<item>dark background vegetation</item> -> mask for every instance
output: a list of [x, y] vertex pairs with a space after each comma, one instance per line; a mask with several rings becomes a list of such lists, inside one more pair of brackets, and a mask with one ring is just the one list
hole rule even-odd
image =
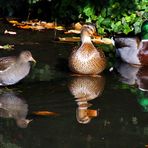
[[67, 25], [71, 23], [80, 21], [85, 22], [92, 22], [96, 24], [98, 31], [98, 33], [102, 34], [111, 33], [122, 33], [127, 34], [131, 33], [136, 34], [140, 32], [141, 30], [141, 26], [144, 21], [148, 19], [148, 1], [146, 0], [92, 0], [55, 0], [1, 0], [0, 3], [0, 12], [1, 16], [6, 17], [15, 17], [23, 19], [21, 20], [33, 19], [37, 19], [47, 21], [56, 21], [63, 24]]

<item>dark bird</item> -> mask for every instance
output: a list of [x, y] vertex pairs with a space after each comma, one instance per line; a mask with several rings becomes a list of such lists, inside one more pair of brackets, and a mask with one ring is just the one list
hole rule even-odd
[[1, 57], [0, 60], [0, 86], [3, 86], [12, 85], [18, 82], [26, 76], [27, 76], [29, 72], [31, 67], [30, 62], [30, 61], [35, 62], [36, 62], [32, 56], [31, 52], [29, 51], [22, 51], [19, 56], [15, 56]]
[[146, 66], [148, 66], [148, 21], [144, 22], [141, 28], [141, 37], [137, 36], [133, 37], [116, 37], [114, 38], [114, 42], [116, 49], [117, 56], [119, 56], [124, 62], [129, 63], [133, 65]]

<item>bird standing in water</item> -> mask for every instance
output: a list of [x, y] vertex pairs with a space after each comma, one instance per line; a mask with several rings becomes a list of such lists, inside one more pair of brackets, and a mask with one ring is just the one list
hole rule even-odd
[[142, 26], [141, 29], [141, 37], [137, 36], [133, 37], [115, 37], [114, 40], [115, 45], [116, 49], [117, 56], [121, 58], [122, 60], [123, 61], [130, 64], [140, 66], [148, 66], [148, 21], [145, 21]]
[[3, 86], [12, 85], [18, 82], [26, 76], [27, 76], [29, 72], [31, 67], [30, 62], [30, 61], [35, 62], [36, 62], [32, 56], [31, 52], [29, 51], [22, 51], [19, 56], [15, 56], [1, 57], [0, 60], [0, 86]]
[[106, 59], [104, 53], [101, 49], [96, 49], [96, 48], [93, 44], [91, 40], [92, 35], [97, 32], [94, 26], [92, 25], [84, 25], [81, 30], [81, 43], [80, 47], [75, 47], [69, 58], [69, 66], [72, 72], [73, 72], [77, 74], [92, 75], [96, 75], [100, 73], [105, 69], [106, 65]]

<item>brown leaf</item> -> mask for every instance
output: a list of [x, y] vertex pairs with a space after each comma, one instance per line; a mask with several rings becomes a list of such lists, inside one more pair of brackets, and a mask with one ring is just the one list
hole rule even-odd
[[58, 113], [46, 111], [37, 111], [33, 112], [34, 115], [47, 116], [55, 116], [60, 115]]

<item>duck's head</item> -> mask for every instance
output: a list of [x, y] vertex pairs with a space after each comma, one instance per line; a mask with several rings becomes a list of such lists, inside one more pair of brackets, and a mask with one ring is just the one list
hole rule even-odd
[[33, 58], [31, 52], [29, 51], [22, 51], [20, 54], [19, 59], [23, 62], [32, 62], [36, 63], [35, 59]]
[[88, 25], [83, 25], [82, 29], [81, 30], [81, 41], [84, 42], [90, 42], [91, 41], [91, 37], [95, 34], [96, 34], [96, 29], [94, 25], [90, 24]]
[[148, 40], [148, 20], [146, 20], [142, 25], [141, 30], [141, 34], [142, 40]]

